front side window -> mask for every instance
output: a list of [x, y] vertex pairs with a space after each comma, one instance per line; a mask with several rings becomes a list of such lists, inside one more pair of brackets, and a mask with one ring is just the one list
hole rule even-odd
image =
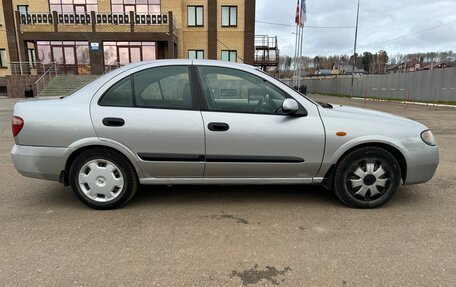
[[237, 25], [237, 6], [222, 6], [222, 27], [236, 27]]
[[4, 49], [0, 49], [0, 67], [7, 67], [6, 61], [7, 63], [6, 56], [6, 50]]
[[189, 50], [188, 53], [188, 58], [191, 59], [204, 59], [204, 50]]
[[193, 27], [199, 27], [204, 26], [204, 19], [203, 6], [188, 6], [187, 8], [187, 12], [188, 26]]
[[205, 67], [203, 66], [198, 68], [202, 83], [208, 109], [212, 111], [253, 113], [264, 114], [282, 114], [280, 108], [285, 98], [285, 93], [268, 82], [259, 77], [252, 74], [234, 69], [217, 67]]
[[157, 108], [178, 109], [192, 109], [192, 101], [188, 67], [184, 66], [171, 66], [169, 67], [163, 67], [148, 69], [134, 74], [135, 100], [137, 107]]
[[221, 60], [223, 61], [236, 62], [237, 60], [237, 51], [235, 50], [222, 50], [221, 55]]

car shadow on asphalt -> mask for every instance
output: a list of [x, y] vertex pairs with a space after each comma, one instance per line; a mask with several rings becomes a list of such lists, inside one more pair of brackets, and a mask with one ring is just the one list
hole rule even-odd
[[136, 195], [128, 205], [131, 206], [142, 206], [158, 204], [170, 204], [189, 205], [213, 203], [246, 203], [250, 204], [261, 203], [273, 204], [294, 203], [299, 203], [305, 205], [314, 205], [341, 206], [333, 193], [319, 186], [291, 185], [232, 185], [228, 186], [212, 185], [204, 185], [200, 186], [194, 185], [177, 185], [175, 186], [141, 186]]
[[[163, 206], [177, 205], [184, 206], [189, 205], [193, 206], [210, 204], [214, 205], [221, 204], [271, 204], [269, 205], [298, 204], [304, 208], [313, 207], [346, 208], [333, 193], [320, 186], [306, 185], [232, 185], [228, 186], [210, 185], [185, 185], [163, 186], [147, 185], [149, 186], [141, 186], [136, 194], [126, 207], [131, 208], [165, 205]], [[44, 208], [53, 208], [60, 207], [82, 209], [86, 208], [76, 197], [70, 188], [57, 184], [45, 187], [43, 191], [30, 194], [24, 204]], [[394, 208], [398, 206], [412, 206], [424, 204], [428, 200], [425, 189], [420, 191], [420, 187], [401, 187], [392, 200], [385, 207]]]

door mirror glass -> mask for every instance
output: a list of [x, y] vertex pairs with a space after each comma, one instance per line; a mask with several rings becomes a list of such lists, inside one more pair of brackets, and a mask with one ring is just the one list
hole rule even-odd
[[283, 113], [288, 114], [293, 114], [297, 112], [299, 110], [299, 106], [295, 99], [288, 98], [284, 100], [282, 104], [282, 109]]

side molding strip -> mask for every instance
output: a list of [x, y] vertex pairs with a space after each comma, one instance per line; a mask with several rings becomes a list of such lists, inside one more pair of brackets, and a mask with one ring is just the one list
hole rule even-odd
[[304, 159], [298, 157], [284, 156], [242, 156], [220, 155], [207, 155], [207, 156], [195, 154], [178, 154], [156, 153], [138, 153], [138, 155], [142, 160], [147, 161], [170, 161], [193, 162], [225, 162], [236, 163], [234, 162], [243, 163], [300, 163], [304, 162]]

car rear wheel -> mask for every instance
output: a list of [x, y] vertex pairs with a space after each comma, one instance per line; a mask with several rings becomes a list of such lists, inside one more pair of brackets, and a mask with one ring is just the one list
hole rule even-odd
[[373, 208], [381, 206], [390, 200], [398, 189], [401, 179], [401, 171], [399, 163], [393, 155], [384, 149], [376, 147], [362, 147], [351, 152], [342, 159], [336, 168], [334, 182], [334, 191], [338, 198], [346, 205], [350, 207], [363, 208]]
[[111, 209], [118, 208], [126, 204], [132, 198], [136, 191], [138, 186], [138, 181], [134, 170], [130, 163], [122, 155], [110, 150], [98, 148], [86, 151], [77, 156], [71, 166], [69, 175], [72, 188], [77, 197], [85, 204], [90, 207], [97, 209]]

